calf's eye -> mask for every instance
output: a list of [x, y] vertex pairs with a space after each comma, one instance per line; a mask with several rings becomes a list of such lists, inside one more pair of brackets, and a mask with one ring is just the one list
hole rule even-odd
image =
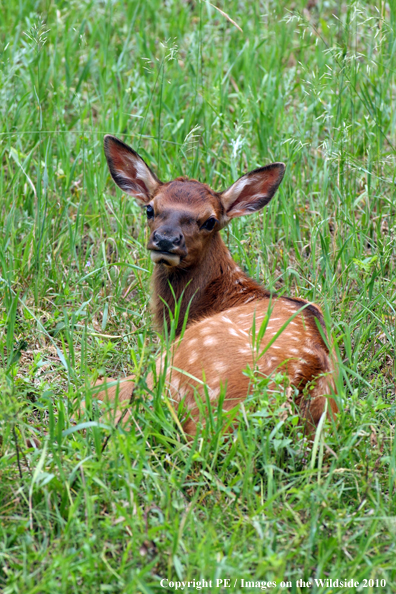
[[150, 205], [149, 204], [146, 208], [147, 219], [153, 219], [154, 217], [154, 210], [152, 206]]
[[209, 231], [213, 230], [214, 226], [216, 225], [217, 221], [218, 220], [213, 217], [210, 217], [201, 227], [201, 229], [204, 229]]

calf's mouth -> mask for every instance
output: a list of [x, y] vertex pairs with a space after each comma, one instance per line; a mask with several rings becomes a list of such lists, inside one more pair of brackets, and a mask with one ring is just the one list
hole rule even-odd
[[150, 250], [150, 255], [153, 262], [157, 264], [164, 264], [168, 266], [179, 266], [181, 258], [180, 255], [174, 253], [163, 251], [154, 250]]

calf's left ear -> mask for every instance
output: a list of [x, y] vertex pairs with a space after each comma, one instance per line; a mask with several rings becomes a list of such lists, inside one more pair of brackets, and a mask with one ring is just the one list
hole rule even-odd
[[285, 163], [278, 162], [255, 170], [248, 173], [237, 180], [231, 187], [220, 194], [220, 198], [225, 210], [225, 224], [230, 219], [252, 213], [259, 210], [269, 203], [279, 186], [283, 178], [285, 170]]

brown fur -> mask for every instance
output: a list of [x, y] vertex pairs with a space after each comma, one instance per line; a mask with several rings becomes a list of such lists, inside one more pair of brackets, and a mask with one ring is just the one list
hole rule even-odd
[[[283, 176], [284, 165], [276, 164], [256, 170], [242, 177], [225, 192], [218, 193], [198, 181], [181, 178], [162, 184], [132, 149], [111, 137], [106, 137], [105, 148], [112, 176], [122, 189], [135, 195], [139, 191], [138, 200], [152, 209], [153, 217], [148, 221], [151, 232], [148, 249], [157, 250], [156, 233], [160, 232], [162, 237], [179, 238], [169, 253], [179, 255], [179, 265], [156, 264], [153, 276], [152, 291], [152, 306], [157, 326], [161, 329], [164, 319], [169, 328], [170, 322], [168, 309], [164, 302], [174, 311], [173, 291], [177, 300], [182, 297], [180, 314], [176, 334], [180, 334], [188, 306], [187, 328], [181, 341], [176, 342], [172, 350], [172, 364], [166, 373], [166, 390], [176, 406], [182, 399], [191, 415], [184, 425], [186, 433], [195, 434], [200, 410], [195, 398], [204, 399], [205, 393], [202, 383], [204, 378], [212, 401], [215, 406], [222, 386], [227, 385], [223, 409], [229, 411], [246, 398], [250, 390], [249, 379], [243, 372], [248, 364], [264, 377], [272, 378], [277, 371], [284, 371], [298, 394], [296, 402], [310, 432], [318, 424], [328, 401], [329, 415], [336, 413], [333, 355], [329, 351], [319, 328], [326, 332], [323, 316], [319, 308], [300, 299], [273, 295], [243, 273], [232, 258], [218, 231], [231, 219], [259, 209], [272, 198]], [[100, 393], [99, 398], [129, 402], [134, 379], [130, 377]], [[254, 316], [257, 330], [271, 306], [269, 323], [259, 346], [259, 352], [268, 347], [264, 355], [259, 358], [253, 347], [251, 331]], [[268, 343], [289, 319], [288, 325], [269, 348]], [[216, 219], [215, 227], [207, 231], [204, 225], [211, 217]], [[276, 387], [271, 380], [267, 389], [269, 394]], [[148, 378], [149, 387], [154, 384], [151, 374]], [[159, 374], [161, 366], [160, 359], [156, 365]]]
[[[303, 313], [297, 315], [263, 355], [258, 358], [274, 335], [291, 316], [302, 308], [291, 301], [286, 307], [283, 299], [276, 298], [272, 301], [265, 299], [234, 307], [190, 325], [179, 343], [175, 343], [172, 353], [171, 364], [166, 373], [166, 388], [169, 398], [177, 405], [182, 399], [191, 414], [184, 427], [185, 433], [194, 434], [199, 416], [199, 406], [196, 401], [197, 397], [205, 401], [205, 391], [202, 383], [204, 378], [214, 407], [222, 384], [227, 387], [223, 409], [228, 412], [245, 399], [249, 392], [249, 379], [243, 372], [248, 365], [252, 368], [256, 366], [259, 376], [272, 378], [279, 370], [285, 372], [289, 378], [290, 385], [298, 389], [296, 403], [300, 408], [301, 417], [305, 419], [309, 434], [317, 424], [324, 410], [327, 398], [329, 412], [336, 413], [338, 409], [334, 399], [330, 396], [335, 393], [332, 356], [325, 349], [316, 325], [308, 323]], [[258, 353], [254, 350], [250, 329], [255, 314], [257, 332], [271, 302], [271, 314], [267, 329], [260, 344]], [[132, 377], [121, 381], [118, 402], [129, 400], [132, 387]], [[114, 399], [117, 387], [108, 389], [108, 397], [110, 401]], [[267, 388], [269, 397], [276, 386], [272, 381]], [[162, 362], [160, 358], [157, 363], [157, 375], [161, 372]], [[154, 387], [151, 373], [147, 380], [149, 388]]]
[[175, 307], [172, 289], [177, 300], [183, 295], [178, 325], [176, 333], [180, 334], [187, 308], [189, 305], [188, 325], [194, 322], [238, 305], [257, 299], [269, 298], [270, 293], [243, 273], [232, 258], [219, 233], [212, 236], [211, 241], [197, 265], [193, 267], [181, 268], [170, 268], [163, 265], [156, 266], [153, 275], [152, 306], [157, 326], [162, 329], [164, 316], [169, 327], [169, 311], [164, 302], [168, 304], [173, 312]]

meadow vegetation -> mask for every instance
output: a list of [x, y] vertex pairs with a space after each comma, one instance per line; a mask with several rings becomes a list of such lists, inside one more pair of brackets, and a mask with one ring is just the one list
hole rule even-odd
[[[357, 579], [362, 585], [352, 591], [392, 593], [396, 586], [395, 312], [396, 3], [330, 0], [260, 1], [93, 0], [10, 0], [1, 6], [0, 40], [0, 590], [6, 594], [174, 591], [159, 580], [212, 580], [230, 577], [233, 592], [259, 591], [259, 587], [243, 588], [239, 579], [278, 582], [271, 592], [352, 592], [347, 588], [316, 585], [308, 590], [296, 585], [299, 578]], [[121, 193], [110, 179], [102, 148], [104, 133], [113, 133], [132, 145], [165, 181], [184, 174], [223, 190], [246, 171], [277, 160], [287, 162], [286, 176], [273, 202], [261, 213], [234, 221], [222, 234], [234, 258], [249, 274], [274, 290], [315, 301], [323, 308], [340, 363], [339, 396], [342, 409], [337, 430], [326, 424], [313, 443], [303, 439], [296, 412], [280, 387], [275, 406], [269, 407], [265, 380], [250, 370], [253, 392], [239, 414], [240, 422], [229, 440], [221, 435], [221, 415], [213, 414], [192, 443], [187, 442], [159, 385], [148, 400], [144, 381], [159, 351], [170, 341], [153, 330], [149, 302], [152, 263], [146, 251], [145, 217], [133, 199]], [[138, 389], [131, 422], [125, 430], [100, 420], [91, 400], [91, 385], [104, 374], [120, 377], [136, 373]], [[85, 399], [89, 411], [75, 425], [72, 414]], [[363, 580], [386, 580], [385, 586], [363, 587]], [[212, 5], [224, 10], [241, 30]], [[281, 580], [293, 582], [282, 590]]]

